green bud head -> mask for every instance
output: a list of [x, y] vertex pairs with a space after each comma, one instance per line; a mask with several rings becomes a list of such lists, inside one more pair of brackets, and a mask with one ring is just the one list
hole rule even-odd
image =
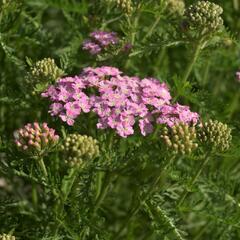
[[190, 153], [198, 147], [196, 146], [198, 146], [196, 142], [197, 140], [195, 127], [192, 127], [182, 123], [176, 125], [171, 128], [168, 128], [168, 131], [164, 130], [162, 135], [161, 136], [162, 139], [168, 149], [173, 151], [174, 152], [179, 154], [183, 154]]
[[187, 24], [191, 30], [194, 30], [200, 34], [198, 35], [204, 35], [214, 33], [220, 30], [223, 26], [223, 20], [221, 16], [222, 12], [223, 14], [223, 9], [218, 5], [214, 3], [207, 1], [198, 1], [196, 4], [190, 5], [188, 9], [186, 9], [185, 14], [185, 19], [187, 23]]
[[200, 139], [202, 143], [203, 144], [216, 150], [224, 151], [228, 150], [231, 144], [232, 137], [231, 133], [231, 129], [229, 128], [227, 124], [224, 124], [216, 120], [210, 120], [202, 124], [204, 125], [198, 129], [198, 134]]
[[99, 156], [99, 148], [98, 144], [96, 140], [89, 136], [77, 134], [70, 134], [63, 143], [63, 145], [68, 147], [65, 147], [63, 152], [68, 162], [71, 167], [75, 166], [80, 167], [86, 161], [92, 160], [97, 157]]
[[0, 240], [15, 240], [15, 237], [11, 235], [6, 234], [2, 234], [1, 236], [0, 234]]
[[184, 14], [185, 8], [185, 4], [183, 0], [167, 0], [166, 2], [167, 12], [168, 12], [172, 15], [181, 16]]
[[27, 77], [27, 80], [32, 82], [34, 84], [45, 84], [50, 83], [57, 80], [58, 79], [63, 76], [64, 72], [59, 68], [58, 67], [55, 62], [54, 59], [49, 58], [45, 58], [41, 60], [36, 62], [31, 68], [31, 69]]

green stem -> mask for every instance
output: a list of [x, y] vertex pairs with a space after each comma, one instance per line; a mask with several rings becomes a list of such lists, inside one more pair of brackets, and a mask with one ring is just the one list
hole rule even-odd
[[166, 233], [165, 236], [168, 234], [172, 233], [174, 235], [174, 239], [181, 240], [183, 240], [183, 236], [182, 238], [180, 231], [177, 228], [172, 220], [166, 214], [163, 209], [162, 210], [159, 206], [155, 206], [148, 201], [148, 202], [145, 203], [146, 209], [148, 209], [149, 215], [152, 220], [154, 220], [160, 224], [161, 224], [162, 228], [162, 229], [166, 230], [164, 232]]
[[[210, 153], [208, 153], [207, 155], [206, 153], [205, 159], [200, 166], [200, 167], [193, 177], [192, 177], [189, 187], [191, 189], [195, 183], [202, 172], [204, 168], [208, 162], [210, 158]], [[180, 207], [182, 205], [189, 193], [189, 191], [187, 187], [182, 194], [178, 202], [177, 207]]]
[[32, 183], [32, 200], [34, 208], [36, 209], [38, 205], [38, 197], [36, 185], [33, 181]]
[[46, 179], [47, 179], [48, 175], [45, 164], [42, 157], [39, 157], [41, 158], [37, 160], [41, 169], [43, 174]]
[[109, 187], [110, 187], [111, 179], [112, 174], [109, 172], [107, 172], [105, 176], [105, 178], [100, 192], [98, 196], [94, 205], [92, 217], [91, 220], [94, 217], [101, 204], [105, 198], [107, 194]]
[[139, 200], [135, 207], [132, 208], [134, 209], [130, 211], [125, 220], [123, 224], [120, 228], [119, 230], [114, 237], [113, 240], [117, 240], [120, 238], [121, 234], [125, 229], [128, 225], [131, 220], [139, 211], [142, 206], [152, 193], [155, 189], [156, 187], [159, 183], [163, 173], [164, 173], [166, 168], [171, 164], [171, 162], [172, 158], [167, 165], [163, 168], [159, 175], [156, 176], [150, 187], [146, 193], [145, 194], [140, 201]]
[[162, 16], [163, 15], [159, 15], [156, 19], [152, 26], [145, 36], [144, 35], [143, 42], [145, 42], [147, 38], [151, 36], [154, 30], [158, 24]]
[[[60, 220], [60, 222], [63, 218], [64, 211], [64, 207], [65, 203], [69, 196], [69, 193], [70, 195], [74, 183], [78, 175], [78, 169], [76, 168], [72, 168], [74, 169], [71, 169], [67, 177], [63, 180], [61, 188], [61, 192], [62, 196], [58, 200], [55, 207], [56, 219]], [[57, 234], [59, 230], [60, 224], [58, 223], [55, 227], [54, 231], [55, 235]]]
[[183, 78], [182, 82], [185, 83], [186, 83], [192, 71], [193, 67], [197, 60], [201, 50], [202, 46], [202, 42], [201, 40], [197, 42], [195, 47], [194, 50], [192, 58], [187, 67], [183, 76]]
[[[92, 221], [97, 212], [97, 211], [101, 205], [107, 194], [109, 189], [112, 177], [112, 173], [108, 172], [106, 172], [103, 184], [101, 190], [99, 194], [97, 193], [98, 195], [93, 208], [92, 214], [89, 221], [90, 222]], [[80, 239], [84, 240], [86, 235], [87, 227], [88, 226], [84, 226], [82, 230], [81, 231], [80, 235]]]
[[231, 119], [234, 114], [236, 110], [238, 110], [239, 105], [240, 93], [238, 90], [237, 92], [233, 98], [233, 99], [229, 107], [228, 108], [228, 114], [227, 114], [229, 119]]
[[202, 84], [205, 85], [206, 85], [208, 78], [210, 67], [210, 61], [207, 61], [207, 62], [203, 76], [202, 80]]
[[240, 6], [239, 0], [233, 0], [233, 5], [235, 10], [238, 11], [239, 9], [239, 4]]

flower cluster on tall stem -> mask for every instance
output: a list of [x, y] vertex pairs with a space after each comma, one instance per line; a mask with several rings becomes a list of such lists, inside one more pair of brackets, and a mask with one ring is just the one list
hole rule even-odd
[[113, 67], [106, 66], [97, 68], [85, 68], [80, 76], [61, 78], [56, 84], [49, 87], [42, 95], [50, 99], [52, 103], [49, 111], [52, 116], [58, 116], [69, 125], [74, 125], [75, 119], [82, 113], [94, 112], [98, 118], [97, 128], [102, 129], [110, 128], [115, 130], [122, 138], [134, 134], [136, 124], [138, 125], [143, 136], [153, 132], [155, 124], [166, 124], [171, 127], [177, 123], [182, 122], [187, 124], [196, 123], [199, 117], [197, 113], [190, 111], [189, 107], [171, 103], [171, 96], [167, 85], [154, 78], [147, 78], [141, 79], [138, 77], [130, 77], [122, 74], [120, 70]]

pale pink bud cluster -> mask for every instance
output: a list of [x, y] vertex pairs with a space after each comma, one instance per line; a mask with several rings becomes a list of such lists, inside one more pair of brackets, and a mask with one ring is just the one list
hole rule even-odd
[[24, 150], [22, 151], [37, 152], [43, 152], [54, 146], [58, 141], [60, 137], [56, 134], [54, 129], [48, 127], [47, 123], [44, 123], [40, 124], [37, 122], [33, 122], [35, 123], [30, 123], [26, 124], [23, 128], [19, 129], [14, 133], [15, 143], [19, 149]]

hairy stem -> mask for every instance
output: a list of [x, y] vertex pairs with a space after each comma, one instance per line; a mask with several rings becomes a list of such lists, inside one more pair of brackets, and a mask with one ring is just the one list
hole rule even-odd
[[36, 184], [33, 182], [32, 183], [32, 200], [34, 208], [36, 209], [38, 205], [38, 196]]
[[39, 160], [38, 158], [38, 162], [42, 172], [45, 178], [47, 179], [48, 175], [45, 164], [42, 157], [41, 156]]
[[[110, 173], [109, 171], [105, 173], [105, 177], [99, 194], [97, 193], [98, 195], [93, 208], [92, 214], [89, 221], [90, 222], [92, 221], [97, 212], [97, 211], [101, 205], [107, 194], [109, 189], [112, 177], [112, 173]], [[85, 239], [87, 228], [87, 226], [84, 226], [80, 233], [80, 238], [83, 240]]]
[[128, 225], [131, 220], [139, 211], [142, 206], [149, 197], [152, 194], [156, 187], [159, 183], [162, 176], [163, 172], [165, 172], [165, 169], [170, 165], [172, 158], [164, 168], [163, 166], [162, 172], [161, 170], [160, 174], [156, 175], [150, 187], [146, 193], [144, 195], [138, 202], [132, 209], [127, 216], [123, 224], [120, 228], [118, 232], [116, 234], [113, 239], [116, 240], [117, 240], [120, 238], [121, 234], [125, 229]]
[[201, 40], [197, 42], [194, 49], [193, 55], [190, 62], [189, 63], [187, 67], [183, 76], [182, 82], [185, 83], [188, 79], [192, 71], [193, 67], [197, 60], [201, 50], [202, 46], [202, 42]]
[[[202, 163], [197, 171], [193, 177], [192, 177], [189, 187], [191, 189], [195, 183], [202, 172], [205, 166], [208, 162], [210, 158], [210, 153], [208, 153], [207, 155], [206, 153], [205, 159]], [[182, 194], [178, 202], [177, 207], [180, 207], [182, 205], [189, 193], [189, 191], [187, 187]]]
[[145, 203], [146, 209], [148, 210], [149, 216], [151, 219], [161, 224], [165, 231], [164, 230], [165, 234], [166, 235], [170, 233], [172, 233], [173, 234], [175, 238], [173, 239], [182, 240], [183, 240], [183, 238], [180, 233], [180, 232], [177, 228], [172, 220], [166, 215], [165, 211], [158, 206], [154, 206], [149, 201]]
[[111, 181], [111, 176], [113, 175], [109, 172], [106, 172], [105, 178], [100, 192], [98, 196], [94, 205], [92, 218], [95, 215], [101, 204], [105, 198], [109, 189]]
[[143, 42], [145, 42], [147, 38], [151, 36], [153, 34], [154, 30], [157, 26], [160, 21], [160, 20], [162, 16], [163, 15], [159, 15], [156, 19], [154, 23], [153, 24], [150, 29], [144, 37], [143, 40]]

